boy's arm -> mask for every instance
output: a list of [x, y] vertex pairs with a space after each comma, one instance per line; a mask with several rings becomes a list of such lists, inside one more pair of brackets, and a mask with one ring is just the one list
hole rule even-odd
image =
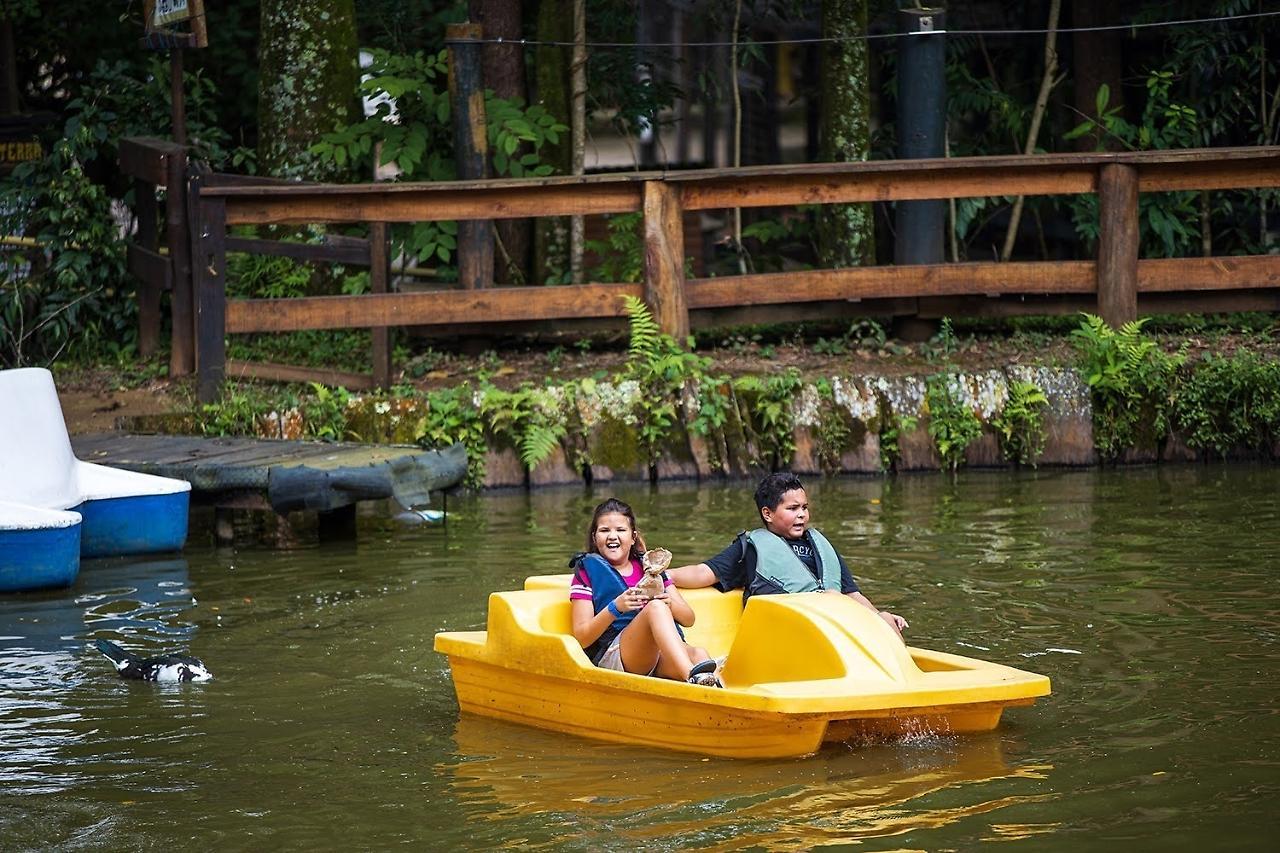
[[667, 570], [667, 575], [676, 586], [682, 588], [701, 588], [715, 585], [718, 579], [713, 570], [705, 563], [694, 564]]
[[887, 611], [881, 611], [864, 595], [860, 592], [848, 593], [850, 598], [874, 612], [900, 635], [903, 629], [909, 627], [909, 623], [902, 617]]

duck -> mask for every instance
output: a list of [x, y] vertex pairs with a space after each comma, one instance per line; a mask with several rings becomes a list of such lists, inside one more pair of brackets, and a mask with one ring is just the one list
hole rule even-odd
[[112, 661], [118, 675], [122, 678], [171, 683], [180, 682], [204, 682], [212, 680], [212, 675], [202, 661], [191, 656], [170, 654], [144, 658], [129, 652], [111, 641], [99, 639], [94, 642], [94, 646]]

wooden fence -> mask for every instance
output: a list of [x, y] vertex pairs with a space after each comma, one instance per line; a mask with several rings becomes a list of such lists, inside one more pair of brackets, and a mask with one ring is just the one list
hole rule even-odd
[[[756, 167], [660, 173], [434, 183], [327, 185], [215, 183], [199, 188], [192, 271], [195, 301], [195, 350], [201, 400], [215, 398], [226, 373], [225, 335], [237, 333], [402, 326], [463, 327], [470, 332], [499, 331], [536, 323], [625, 316], [622, 294], [644, 297], [664, 331], [682, 337], [692, 323], [830, 318], [836, 306], [861, 314], [889, 313], [927, 317], [1094, 311], [1116, 325], [1145, 312], [1280, 310], [1280, 255], [1139, 259], [1138, 194], [1144, 192], [1272, 188], [1280, 186], [1280, 147], [1142, 152], [1019, 156]], [[330, 223], [381, 223], [644, 212], [644, 283], [501, 288], [278, 299], [227, 300], [225, 293], [226, 251], [239, 245], [226, 237], [228, 226]], [[959, 263], [818, 270], [696, 279], [684, 278], [683, 211], [922, 199], [1096, 193], [1102, 219], [1097, 259], [1081, 261]]]

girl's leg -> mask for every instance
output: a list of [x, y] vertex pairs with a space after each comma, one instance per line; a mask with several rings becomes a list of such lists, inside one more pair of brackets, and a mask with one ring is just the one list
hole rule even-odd
[[686, 649], [690, 659], [691, 664], [695, 665], [703, 661], [711, 659], [706, 649], [699, 647], [693, 647], [686, 644]]
[[686, 645], [677, 631], [669, 606], [664, 601], [656, 600], [646, 605], [621, 634], [620, 647], [622, 662], [628, 672], [647, 674], [657, 662], [658, 668], [656, 674], [661, 677], [679, 680], [686, 680], [693, 665]]

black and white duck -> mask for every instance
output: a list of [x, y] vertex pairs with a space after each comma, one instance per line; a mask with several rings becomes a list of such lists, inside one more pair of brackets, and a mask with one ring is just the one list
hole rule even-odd
[[101, 639], [94, 641], [95, 647], [111, 660], [119, 677], [159, 682], [204, 682], [212, 679], [212, 675], [201, 660], [185, 655], [169, 654], [146, 658], [130, 653], [115, 643]]

